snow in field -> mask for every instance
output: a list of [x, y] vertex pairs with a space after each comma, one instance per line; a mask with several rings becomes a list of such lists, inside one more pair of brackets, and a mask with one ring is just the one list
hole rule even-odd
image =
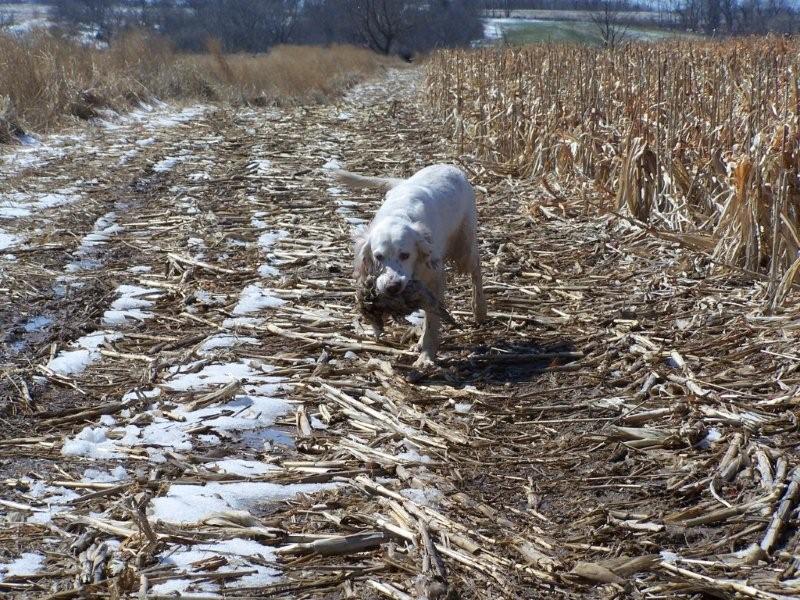
[[0, 230], [0, 251], [2, 251], [15, 246], [22, 242], [23, 238], [17, 235], [9, 233], [1, 229]]
[[252, 173], [259, 175], [267, 175], [271, 171], [272, 167], [272, 162], [267, 159], [256, 159], [247, 165], [247, 169]]
[[252, 477], [264, 474], [277, 469], [270, 465], [257, 461], [238, 459], [225, 459], [205, 464], [207, 468], [218, 470], [224, 473], [246, 477]]
[[263, 252], [267, 252], [276, 242], [289, 236], [288, 232], [284, 230], [278, 230], [271, 232], [266, 232], [261, 234], [258, 239], [258, 244]]
[[219, 334], [206, 339], [198, 350], [198, 354], [208, 354], [215, 350], [222, 348], [229, 348], [241, 345], [258, 345], [258, 340], [252, 337], [240, 336], [232, 334]]
[[120, 482], [128, 479], [128, 473], [122, 465], [117, 465], [110, 472], [91, 468], [85, 470], [81, 482], [102, 483]]
[[330, 158], [322, 167], [323, 169], [328, 170], [335, 170], [342, 169], [341, 163], [335, 158]]
[[205, 485], [171, 485], [165, 496], [153, 499], [151, 517], [171, 524], [189, 524], [201, 522], [216, 513], [235, 510], [263, 509], [269, 502], [280, 502], [291, 498], [300, 493], [311, 493], [334, 488], [337, 484], [297, 484], [283, 485], [267, 482], [238, 482], [234, 483], [210, 482]]
[[[270, 257], [269, 251], [276, 242], [289, 236], [288, 232], [284, 230], [276, 230], [278, 231], [266, 232], [261, 234], [258, 239], [258, 244], [262, 253], [268, 258]], [[258, 275], [264, 278], [269, 278], [277, 276], [280, 272], [275, 266], [269, 263], [275, 261], [271, 261], [258, 266]]]
[[99, 267], [100, 263], [95, 257], [99, 248], [105, 245], [113, 235], [118, 233], [123, 229], [116, 222], [116, 212], [109, 212], [97, 219], [94, 224], [92, 231], [83, 237], [79, 246], [73, 254], [78, 260], [68, 263], [65, 268], [66, 273], [74, 273], [79, 271], [95, 269]]
[[19, 558], [9, 563], [4, 564], [0, 564], [0, 582], [9, 576], [17, 576], [34, 575], [40, 572], [46, 558], [42, 554], [34, 553], [23, 553]]
[[285, 304], [285, 301], [273, 295], [270, 290], [265, 289], [255, 284], [253, 284], [246, 287], [241, 293], [239, 301], [232, 311], [233, 315], [244, 315], [260, 311], [265, 308], [274, 308]]
[[37, 316], [31, 318], [23, 324], [23, 328], [26, 333], [33, 333], [38, 332], [42, 330], [54, 322], [51, 318], [44, 316]]
[[[185, 574], [198, 572], [195, 564], [222, 556], [228, 563], [220, 567], [216, 572], [256, 571], [252, 573], [230, 581], [225, 586], [231, 588], [252, 588], [269, 585], [278, 579], [279, 571], [271, 567], [264, 566], [263, 562], [273, 563], [277, 562], [274, 549], [252, 540], [236, 538], [211, 544], [199, 544], [186, 548], [172, 549], [159, 556], [159, 563], [176, 567], [180, 572]], [[150, 591], [155, 594], [179, 594], [183, 597], [191, 597], [189, 590], [212, 592], [219, 588], [216, 584], [205, 582], [195, 582], [191, 579], [178, 577], [169, 581], [155, 585]]]
[[61, 352], [47, 364], [47, 368], [58, 374], [65, 375], [75, 375], [81, 373], [91, 364], [101, 358], [99, 346], [123, 337], [119, 333], [107, 331], [98, 331], [82, 337], [72, 343], [72, 350], [66, 350]]
[[527, 23], [541, 23], [546, 21], [539, 19], [502, 18], [501, 18], [483, 18], [483, 28], [484, 38], [489, 41], [494, 41], [502, 39], [506, 30], [511, 28], [524, 26]]
[[163, 384], [165, 388], [175, 391], [184, 391], [195, 390], [227, 384], [235, 380], [252, 382], [257, 384], [264, 383], [278, 383], [275, 378], [267, 376], [264, 369], [271, 371], [272, 367], [255, 367], [250, 364], [243, 362], [207, 365], [196, 372], [192, 372], [200, 362], [178, 367], [169, 368], [170, 375]]
[[61, 453], [66, 456], [80, 456], [99, 459], [114, 458], [118, 458], [122, 456], [116, 449], [116, 445], [114, 441], [108, 439], [107, 435], [108, 429], [104, 427], [95, 427], [87, 426], [73, 438], [64, 442]]
[[[164, 103], [154, 103], [152, 104], [142, 104], [136, 109], [126, 114], [116, 117], [113, 121], [107, 120], [101, 122], [102, 126], [108, 129], [117, 129], [132, 124], [143, 124], [148, 131], [156, 131], [162, 129], [167, 129], [198, 118], [208, 111], [210, 107], [203, 105], [196, 105], [187, 107], [176, 112], [173, 107]], [[148, 146], [156, 141], [151, 138], [146, 138], [136, 143], [141, 147]]]
[[103, 318], [103, 325], [123, 325], [132, 321], [142, 321], [152, 317], [153, 313], [146, 310], [154, 305], [153, 299], [162, 296], [162, 292], [157, 288], [145, 288], [133, 285], [121, 285], [115, 290], [118, 297], [111, 305], [109, 310], [105, 311]]
[[158, 162], [153, 165], [153, 171], [161, 173], [166, 172], [171, 170], [178, 164], [185, 161], [189, 160], [190, 156], [188, 155], [182, 155], [176, 156], [167, 157]]
[[[129, 447], [145, 446], [150, 454], [151, 460], [162, 461], [159, 450], [190, 451], [194, 447], [193, 432], [200, 429], [229, 437], [234, 433], [268, 428], [274, 425], [276, 419], [289, 411], [292, 407], [287, 401], [272, 396], [280, 389], [275, 383], [262, 383], [266, 378], [260, 378], [260, 385], [249, 385], [248, 394], [238, 395], [226, 403], [190, 410], [180, 404], [165, 415], [164, 408], [153, 408], [139, 414], [146, 415], [147, 425], [142, 426], [131, 424], [116, 426], [112, 423], [106, 426], [87, 426], [73, 438], [67, 440], [62, 447], [62, 454], [70, 456], [82, 456], [92, 458], [119, 458], [125, 456]], [[124, 470], [110, 473], [117, 478], [124, 478]], [[148, 395], [152, 397], [157, 390], [152, 390]], [[211, 378], [204, 378], [203, 382], [209, 382]]]
[[442, 492], [437, 489], [433, 488], [415, 489], [417, 488], [409, 488], [400, 490], [400, 494], [405, 497], [420, 505], [435, 507], [443, 496]]

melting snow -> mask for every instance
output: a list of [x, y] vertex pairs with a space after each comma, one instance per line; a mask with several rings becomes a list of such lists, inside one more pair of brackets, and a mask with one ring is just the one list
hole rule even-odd
[[259, 311], [265, 308], [274, 308], [285, 304], [285, 301], [273, 295], [270, 290], [267, 290], [253, 283], [242, 290], [239, 301], [232, 311], [233, 315], [244, 315]]
[[166, 172], [172, 170], [176, 165], [189, 159], [190, 157], [186, 155], [167, 157], [153, 165], [153, 171], [158, 172]]
[[78, 348], [74, 350], [62, 351], [47, 364], [47, 368], [61, 375], [74, 375], [82, 372], [91, 364], [100, 358], [99, 346], [122, 337], [119, 333], [104, 331], [98, 331], [80, 338], [74, 342], [73, 346]]
[[73, 254], [81, 260], [74, 261], [70, 263], [65, 267], [65, 271], [69, 273], [84, 270], [93, 269], [99, 267], [99, 262], [91, 258], [96, 254], [98, 248], [106, 244], [111, 236], [122, 230], [120, 226], [116, 224], [116, 213], [110, 212], [96, 219], [92, 231], [84, 236], [79, 247]]
[[324, 164], [322, 168], [326, 170], [337, 170], [342, 168], [341, 164], [336, 158], [332, 158]]
[[0, 228], [0, 251], [5, 250], [14, 246], [22, 242], [23, 238], [17, 235], [8, 233]]
[[9, 563], [4, 564], [0, 564], [0, 582], [9, 576], [17, 576], [34, 575], [39, 573], [45, 560], [43, 555], [36, 553], [23, 553], [19, 558]]
[[273, 470], [277, 469], [271, 465], [257, 461], [238, 459], [226, 459], [208, 463], [204, 466], [213, 469], [215, 468], [222, 472], [229, 474], [247, 477], [262, 475]]
[[80, 200], [82, 196], [78, 194], [70, 193], [48, 193], [40, 196], [36, 202], [36, 207], [42, 209], [47, 209], [74, 203]]
[[704, 438], [697, 443], [698, 447], [703, 448], [709, 448], [712, 443], [719, 441], [722, 437], [720, 430], [714, 427], [708, 429]]
[[216, 349], [221, 348], [227, 348], [245, 344], [255, 345], [258, 344], [258, 339], [251, 337], [239, 336], [232, 334], [219, 334], [206, 339], [200, 347], [198, 351], [201, 354], [207, 354]]
[[41, 331], [48, 326], [54, 322], [51, 318], [44, 316], [37, 316], [29, 319], [23, 326], [24, 331], [27, 333], [33, 333]]
[[[227, 582], [226, 588], [255, 588], [265, 586], [277, 580], [280, 572], [272, 567], [265, 566], [262, 562], [277, 562], [274, 549], [252, 540], [235, 538], [211, 544], [197, 544], [185, 550], [173, 550], [166, 552], [159, 557], [160, 563], [175, 566], [183, 573], [202, 573], [202, 570], [197, 570], [192, 566], [197, 563], [222, 556], [226, 558], [228, 563], [218, 568], [215, 572], [255, 571], [255, 572]], [[192, 593], [186, 593], [189, 588], [210, 591], [217, 589], [216, 584], [183, 578], [177, 578], [155, 585], [151, 591], [158, 594], [181, 593], [180, 597], [191, 597]], [[251, 562], [252, 557], [259, 557], [258, 562]]]
[[282, 485], [266, 482], [242, 482], [232, 483], [210, 482], [205, 485], [171, 485], [166, 496], [155, 498], [152, 502], [152, 518], [175, 524], [190, 524], [202, 521], [216, 513], [234, 510], [245, 510], [263, 508], [267, 503], [287, 500], [300, 493], [312, 493], [333, 488], [337, 484], [298, 484]]
[[430, 506], [432, 507], [436, 505], [443, 495], [440, 491], [434, 488], [417, 489], [413, 488], [408, 488], [399, 491], [401, 495], [421, 505]]
[[275, 378], [266, 376], [263, 370], [259, 370], [244, 362], [206, 365], [197, 372], [181, 372], [182, 369], [191, 371], [198, 363], [194, 363], [181, 367], [170, 367], [170, 378], [162, 385], [170, 390], [179, 391], [197, 390], [215, 386], [227, 384], [234, 380], [246, 380], [258, 383], [275, 383], [279, 381]]
[[127, 268], [128, 272], [138, 274], [143, 273], [147, 273], [152, 271], [152, 267], [144, 265], [140, 265]]
[[256, 173], [260, 175], [265, 175], [271, 170], [272, 166], [272, 162], [267, 159], [256, 159], [247, 166], [248, 170]]
[[262, 251], [266, 252], [278, 241], [289, 236], [288, 232], [284, 230], [278, 230], [271, 232], [266, 232], [261, 234], [258, 239], [258, 244]]
[[267, 264], [263, 264], [259, 266], [258, 271], [257, 271], [260, 277], [265, 278], [269, 278], [277, 276], [280, 272], [277, 268], [271, 265]]
[[109, 310], [105, 311], [102, 322], [107, 325], [121, 325], [130, 321], [140, 321], [153, 317], [152, 313], [144, 310], [153, 306], [154, 302], [144, 297], [159, 298], [163, 293], [157, 288], [147, 288], [131, 285], [122, 285], [117, 288], [116, 292], [119, 297], [112, 303]]
[[85, 470], [81, 481], [93, 483], [97, 482], [104, 483], [124, 481], [124, 480], [128, 479], [128, 474], [124, 467], [118, 464], [111, 472], [90, 468]]
[[123, 456], [116, 451], [115, 442], [107, 438], [108, 429], [104, 427], [95, 427], [87, 426], [72, 439], [69, 439], [63, 444], [61, 453], [66, 456], [79, 456], [102, 459], [107, 458], [118, 458]]

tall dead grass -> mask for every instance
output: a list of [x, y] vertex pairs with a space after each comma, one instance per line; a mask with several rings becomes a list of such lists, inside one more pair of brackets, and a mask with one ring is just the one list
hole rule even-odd
[[800, 70], [800, 39], [756, 38], [721, 42], [679, 42], [654, 45], [634, 45], [615, 51], [583, 47], [551, 45], [469, 51], [441, 51], [428, 60], [427, 91], [433, 110], [443, 118], [462, 147], [475, 152], [496, 172], [523, 177], [554, 177], [562, 187], [605, 210], [622, 211], [657, 228], [679, 234], [681, 241], [708, 252], [715, 262], [759, 274], [768, 280], [768, 300], [773, 309], [783, 301], [800, 267], [800, 98], [797, 87]]
[[176, 54], [165, 39], [145, 33], [134, 32], [118, 37], [108, 49], [91, 48], [41, 30], [23, 38], [0, 35], [0, 143], [8, 142], [21, 128], [43, 131], [54, 128], [70, 118], [91, 118], [101, 108], [122, 109], [147, 98], [241, 102], [254, 102], [260, 104], [322, 102], [340, 93], [350, 85], [388, 64], [388, 60], [364, 49], [345, 46], [334, 46], [329, 48], [283, 46], [261, 55], [222, 55], [218, 45], [210, 44], [208, 54], [200, 55]]
[[266, 54], [251, 55], [243, 54], [224, 55], [217, 44], [210, 44], [208, 53], [203, 55], [185, 55], [179, 59], [179, 66], [194, 73], [204, 79], [209, 78], [221, 98], [233, 101], [293, 103], [314, 101], [321, 102], [338, 94], [343, 90], [376, 71], [379, 67], [394, 64], [391, 60], [364, 49], [351, 46], [341, 45], [326, 47], [285, 45], [276, 47]]

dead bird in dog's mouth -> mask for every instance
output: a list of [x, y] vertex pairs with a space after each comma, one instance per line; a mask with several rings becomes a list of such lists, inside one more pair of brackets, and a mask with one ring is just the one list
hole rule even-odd
[[437, 300], [431, 291], [420, 280], [411, 280], [400, 294], [394, 295], [379, 292], [376, 284], [378, 276], [374, 274], [364, 278], [358, 282], [356, 297], [357, 306], [364, 319], [372, 326], [376, 339], [382, 334], [387, 317], [394, 319], [398, 323], [403, 323], [404, 318], [419, 309], [434, 312], [445, 322], [454, 327], [459, 326], [441, 302]]

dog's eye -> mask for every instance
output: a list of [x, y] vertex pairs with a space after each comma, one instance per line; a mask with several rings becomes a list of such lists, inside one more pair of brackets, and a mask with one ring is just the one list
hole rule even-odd
[[383, 255], [381, 254], [375, 254], [374, 256], [375, 260], [379, 261], [379, 262], [383, 260]]
[[399, 255], [400, 260], [404, 261], [409, 259], [410, 255], [409, 253], [405, 252], [401, 252]]

